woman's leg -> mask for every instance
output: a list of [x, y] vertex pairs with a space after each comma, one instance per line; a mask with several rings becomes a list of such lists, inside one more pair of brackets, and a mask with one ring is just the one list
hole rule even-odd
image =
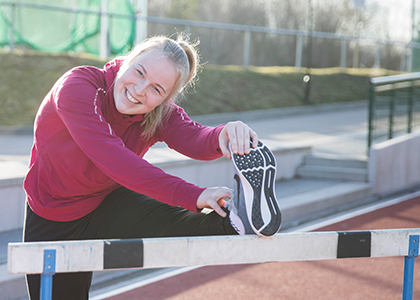
[[[113, 239], [159, 237], [188, 236], [219, 235], [236, 234], [227, 217], [223, 218], [214, 212], [207, 214], [194, 213], [179, 207], [174, 207], [157, 201], [147, 196], [136, 193], [125, 188], [120, 188], [107, 196], [96, 210], [81, 219], [69, 222], [56, 222], [47, 220], [37, 216], [28, 206], [25, 223], [24, 242], [37, 241], [76, 240], [91, 239]], [[76, 300], [88, 299], [88, 295], [92, 276], [92, 272], [81, 272], [79, 273], [59, 273], [53, 276], [53, 299]], [[39, 299], [40, 283], [40, 275], [27, 275], [28, 288], [31, 300]]]
[[230, 224], [228, 217], [223, 218], [214, 212], [207, 214], [199, 213], [195, 213], [179, 207], [173, 207], [155, 200], [147, 196], [136, 193], [125, 188], [120, 188], [107, 196], [98, 208], [94, 211], [91, 222], [90, 230], [95, 231], [88, 234], [100, 239], [127, 238], [163, 237], [184, 236], [225, 235], [237, 233]]
[[[72, 222], [55, 222], [44, 219], [38, 216], [27, 206], [24, 233], [24, 242], [44, 241], [69, 240], [83, 239], [83, 229], [88, 222], [89, 216], [83, 218]], [[92, 276], [92, 272], [80, 272], [78, 273], [58, 273], [53, 276], [53, 286], [52, 299], [75, 300], [81, 300], [88, 299]], [[31, 300], [38, 300], [40, 296], [40, 287], [41, 275], [27, 275], [26, 278], [29, 296]]]

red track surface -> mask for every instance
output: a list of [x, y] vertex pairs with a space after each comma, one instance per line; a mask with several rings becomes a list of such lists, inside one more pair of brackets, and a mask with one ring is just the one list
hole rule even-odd
[[[305, 262], [288, 262], [204, 267], [151, 284], [107, 299], [111, 300], [158, 299], [270, 299], [306, 300], [311, 299], [333, 300], [342, 299], [348, 300], [375, 299], [385, 300], [390, 299], [401, 299], [402, 290], [404, 258], [400, 257], [394, 258], [358, 258]], [[420, 228], [420, 197], [419, 197], [319, 229], [318, 231], [334, 231], [415, 228]], [[413, 299], [420, 299], [420, 258], [416, 258]]]

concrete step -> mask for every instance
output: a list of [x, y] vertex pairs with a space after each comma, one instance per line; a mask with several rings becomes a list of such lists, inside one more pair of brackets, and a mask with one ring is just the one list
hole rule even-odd
[[298, 177], [303, 178], [317, 178], [343, 180], [356, 181], [365, 182], [368, 180], [368, 176], [367, 169], [353, 168], [334, 167], [322, 166], [308, 165], [304, 165], [298, 168], [297, 173]]
[[28, 298], [26, 288], [25, 275], [10, 275], [7, 270], [7, 264], [0, 264], [0, 285], [1, 299], [8, 300], [27, 300]]
[[304, 162], [297, 170], [297, 176], [301, 178], [311, 178], [313, 179], [318, 178], [338, 180], [358, 181], [365, 182], [368, 180], [367, 161], [337, 156], [320, 156], [308, 155], [304, 157]]
[[304, 164], [309, 165], [314, 165], [334, 167], [353, 168], [358, 168], [365, 169], [369, 166], [367, 160], [360, 160], [341, 156], [335, 155], [307, 155], [304, 159]]
[[[303, 223], [341, 211], [361, 205], [375, 200], [372, 196], [372, 192], [373, 188], [371, 184], [363, 182], [342, 182], [336, 181], [325, 187], [313, 190], [309, 190], [294, 194], [283, 196], [278, 196], [283, 216], [283, 221], [282, 228], [286, 228], [296, 226]], [[277, 183], [276, 189], [281, 189], [286, 183]]]

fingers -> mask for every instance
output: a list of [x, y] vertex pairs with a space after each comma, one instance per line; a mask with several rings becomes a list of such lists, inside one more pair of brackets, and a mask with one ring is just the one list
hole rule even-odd
[[256, 148], [258, 144], [258, 135], [254, 131], [241, 121], [231, 122], [227, 123], [221, 132], [219, 136], [219, 146], [224, 156], [230, 159], [231, 158], [230, 153], [228, 146], [230, 144], [233, 153], [241, 155], [248, 154], [250, 150], [250, 139], [252, 142], [252, 147]]
[[259, 141], [257, 133], [251, 130], [250, 139], [251, 137], [252, 142], [252, 146], [254, 149], [257, 148], [258, 144], [258, 139]]
[[212, 202], [211, 208], [222, 217], [223, 217], [223, 218], [227, 216], [227, 214], [218, 204], [218, 202]]
[[221, 207], [227, 202], [223, 199], [230, 199], [232, 195], [232, 191], [228, 188], [224, 187], [215, 187], [213, 188], [207, 188], [202, 192], [197, 200], [197, 208], [201, 209], [208, 208], [212, 209], [222, 217], [226, 217], [226, 213]]
[[231, 159], [231, 156], [229, 148], [228, 149], [229, 141], [227, 139], [223, 139], [223, 141], [220, 141], [220, 136], [219, 138], [219, 147], [221, 151], [223, 156], [228, 157], [226, 158]]

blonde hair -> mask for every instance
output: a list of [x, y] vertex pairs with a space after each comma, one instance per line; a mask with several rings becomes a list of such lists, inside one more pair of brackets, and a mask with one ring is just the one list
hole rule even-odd
[[200, 42], [190, 43], [185, 35], [180, 34], [176, 40], [163, 36], [157, 36], [147, 39], [139, 44], [134, 48], [123, 58], [123, 62], [117, 75], [125, 71], [135, 59], [140, 54], [152, 49], [159, 49], [174, 65], [178, 75], [173, 88], [163, 103], [155, 108], [150, 112], [145, 114], [142, 124], [146, 127], [143, 133], [143, 138], [150, 139], [169, 116], [174, 107], [172, 103], [176, 103], [177, 97], [188, 85], [192, 85], [196, 77], [199, 64], [199, 59], [197, 47]]

